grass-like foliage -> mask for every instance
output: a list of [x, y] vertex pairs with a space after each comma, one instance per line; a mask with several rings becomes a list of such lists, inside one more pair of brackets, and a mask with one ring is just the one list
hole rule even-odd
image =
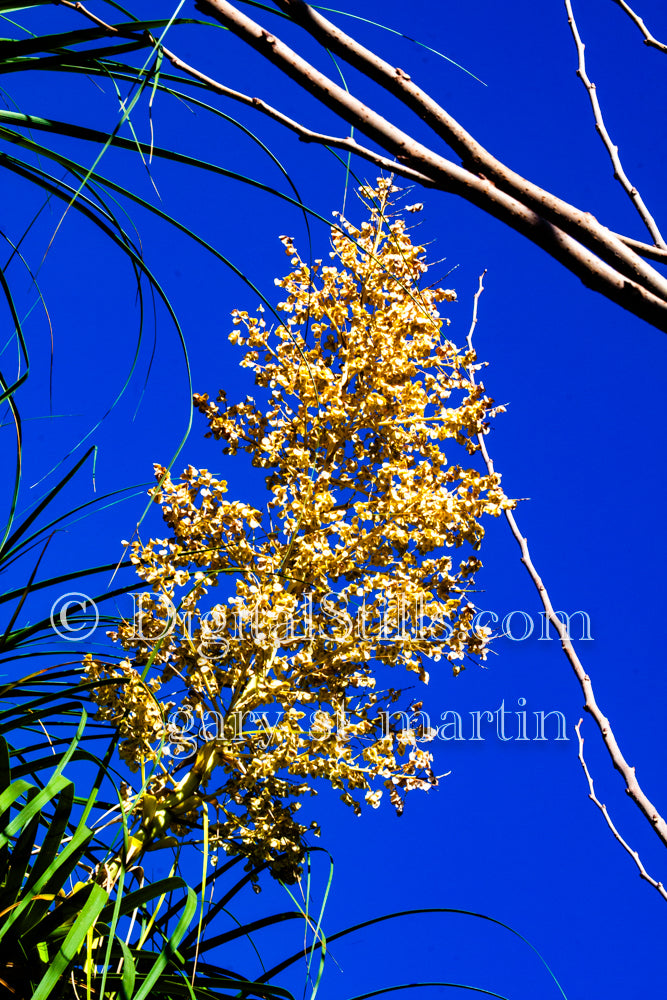
[[[146, 880], [142, 868], [127, 866], [127, 829], [112, 766], [114, 740], [88, 720], [83, 705], [87, 695], [85, 685], [72, 686], [61, 674], [50, 672], [0, 687], [0, 789], [0, 995], [39, 998], [68, 996], [142, 998], [150, 996], [208, 998], [233, 994], [279, 1000], [289, 993], [200, 959], [206, 949], [200, 938], [203, 899], [223, 881], [222, 904], [227, 907], [248, 880], [234, 875], [235, 861], [205, 875], [202, 884], [193, 886], [175, 872], [161, 879]], [[304, 917], [299, 910], [265, 916], [263, 926]], [[232, 943], [248, 930], [241, 924], [212, 944]], [[90, 749], [101, 743], [106, 751], [101, 759]], [[84, 799], [75, 792], [80, 786], [90, 790]], [[20, 741], [19, 746], [8, 743], [9, 734]], [[117, 801], [104, 801], [109, 792]], [[67, 731], [72, 739], [55, 734]]]

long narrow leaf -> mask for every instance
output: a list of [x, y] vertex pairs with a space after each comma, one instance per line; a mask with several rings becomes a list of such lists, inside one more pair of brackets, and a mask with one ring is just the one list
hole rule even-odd
[[32, 1000], [47, 1000], [77, 955], [84, 941], [89, 930], [94, 926], [99, 914], [108, 900], [108, 895], [100, 885], [92, 884], [82, 908], [53, 961], [44, 975], [32, 997]]

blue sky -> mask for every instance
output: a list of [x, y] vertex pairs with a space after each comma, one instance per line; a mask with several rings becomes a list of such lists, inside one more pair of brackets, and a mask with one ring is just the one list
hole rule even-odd
[[[490, 395], [507, 406], [487, 442], [508, 494], [525, 498], [516, 515], [557, 609], [589, 614], [593, 640], [575, 643], [622, 746], [651, 799], [664, 803], [664, 545], [660, 534], [666, 481], [663, 438], [667, 342], [660, 333], [595, 294], [529, 242], [451, 195], [416, 191], [411, 198], [425, 203], [419, 230], [438, 264], [429, 276], [457, 289], [459, 302], [450, 308], [452, 339], [465, 340], [479, 274], [488, 269], [475, 340]], [[469, 669], [457, 678], [433, 668], [424, 706], [434, 718], [449, 710], [461, 712], [469, 735], [471, 711], [563, 712], [568, 741], [500, 741], [489, 724], [483, 741], [438, 742], [437, 770], [451, 772], [429, 796], [414, 793], [400, 819], [386, 806], [357, 820], [332, 794], [322, 794], [314, 808], [336, 868], [324, 926], [329, 931], [382, 913], [418, 907], [454, 907], [487, 914], [524, 934], [552, 966], [570, 1000], [660, 993], [665, 902], [642, 881], [591, 802], [577, 756], [574, 726], [582, 713], [582, 694], [557, 642], [539, 642], [541, 607], [504, 520], [488, 524], [478, 604], [500, 616], [521, 609], [535, 621], [535, 632], [523, 642], [499, 639], [486, 669]], [[616, 229], [644, 240], [643, 226], [617, 182], [593, 126], [586, 93], [575, 76], [576, 56], [563, 4], [555, 1], [470, 4], [352, 0], [338, 6], [423, 41], [471, 70], [485, 85], [431, 52], [362, 22], [330, 16], [407, 71], [502, 161]], [[125, 378], [137, 344], [137, 309], [129, 266], [89, 224], [68, 213], [38, 274], [53, 325], [53, 420], [49, 418], [50, 331], [37, 308], [28, 320], [33, 374], [17, 399], [26, 420], [24, 504], [32, 502], [38, 482], [105, 416]], [[560, 995], [534, 955], [502, 928], [461, 916], [441, 915], [388, 923], [335, 945], [322, 990], [325, 997], [352, 996], [387, 984], [430, 979], [474, 984], [519, 1000]], [[270, 298], [287, 262], [277, 236], [288, 232], [307, 253], [303, 217], [288, 204], [239, 182], [154, 161], [149, 174], [133, 155], [108, 150], [100, 166], [212, 242]], [[665, 217], [665, 55], [643, 47], [639, 33], [612, 0], [578, 0], [575, 10], [606, 120], [626, 169], [660, 223]], [[153, 350], [150, 315], [134, 376], [122, 400], [88, 438], [98, 446], [96, 493], [151, 480], [153, 461], [169, 463], [187, 429], [190, 404], [183, 350], [165, 309], [158, 303], [150, 380], [143, 386]], [[132, 208], [146, 258], [167, 291], [181, 321], [196, 391], [244, 396], [250, 385], [227, 338], [232, 308], [253, 309], [258, 299], [243, 282], [178, 233]], [[167, 42], [177, 54], [233, 87], [266, 96], [282, 110], [326, 131], [341, 131], [334, 118], [221, 29], [181, 28]], [[260, 149], [231, 125], [160, 96], [153, 107], [154, 141], [288, 190], [280, 172]], [[326, 219], [343, 205], [344, 169], [327, 151], [306, 145], [246, 109], [219, 101], [216, 105], [254, 130], [286, 166], [305, 203]], [[18, 75], [2, 82], [22, 111], [110, 128], [118, 121], [118, 101], [109, 83]], [[44, 570], [114, 561], [145, 507], [144, 492], [72, 528], [52, 544]], [[599, 796], [655, 878], [665, 875], [664, 850], [625, 794], [590, 720], [584, 720], [586, 754]], [[198, 418], [175, 466], [204, 465], [228, 478], [231, 493], [251, 502], [261, 498], [261, 479], [243, 460], [223, 458]], [[24, 182], [5, 174], [4, 229], [16, 238], [40, 204]], [[32, 266], [37, 268], [62, 213], [55, 207], [43, 213], [24, 245]], [[409, 114], [349, 70], [348, 85], [406, 125]], [[22, 23], [71, 27], [75, 13], [51, 8], [21, 14]], [[643, 0], [640, 12], [658, 38], [667, 38], [667, 10], [656, 0]], [[239, 904], [239, 919], [284, 896], [270, 887]], [[89, 145], [63, 141], [59, 147], [91, 164], [95, 154]], [[313, 223], [314, 256], [328, 252], [327, 227]], [[76, 503], [94, 496], [89, 473], [76, 480]], [[140, 138], [150, 137], [145, 103], [132, 114]], [[13, 273], [27, 310], [35, 297], [17, 268]], [[286, 937], [265, 943], [267, 956], [284, 953]], [[3, 456], [11, 469], [13, 441], [4, 427]], [[377, 168], [358, 162], [359, 177], [374, 180]], [[304, 42], [325, 72], [335, 67]], [[328, 869], [322, 857], [319, 878], [324, 889]], [[156, 9], [143, 0], [137, 13]]]

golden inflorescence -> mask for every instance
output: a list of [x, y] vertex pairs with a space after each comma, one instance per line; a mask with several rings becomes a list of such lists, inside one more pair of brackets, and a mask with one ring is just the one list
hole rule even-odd
[[[223, 391], [213, 403], [206, 394], [193, 397], [226, 454], [248, 451], [254, 465], [265, 470], [269, 498], [263, 511], [227, 496], [227, 484], [206, 470], [189, 467], [176, 482], [163, 466], [156, 466], [156, 493], [170, 537], [131, 544], [131, 560], [151, 591], [135, 620], [123, 623], [114, 636], [129, 655], [117, 666], [87, 658], [89, 675], [108, 683], [95, 690], [101, 715], [120, 729], [122, 755], [131, 767], [158, 759], [158, 774], [149, 788], [152, 809], [137, 843], [150, 846], [155, 812], [177, 833], [198, 822], [203, 808], [216, 811], [209, 836], [230, 852], [244, 854], [250, 867], [266, 864], [277, 877], [293, 882], [303, 861], [307, 828], [295, 819], [300, 797], [324, 778], [359, 812], [359, 794], [376, 807], [385, 786], [399, 811], [406, 791], [435, 785], [431, 754], [419, 746], [412, 731], [379, 723], [400, 695], [398, 688], [377, 689], [388, 668], [405, 667], [427, 681], [426, 664], [443, 658], [458, 672], [466, 658], [485, 659], [489, 635], [471, 627], [474, 610], [468, 596], [480, 560], [471, 554], [455, 565], [451, 552], [465, 543], [477, 551], [484, 534], [480, 519], [513, 506], [502, 491], [499, 477], [447, 461], [445, 446], [472, 455], [495, 410], [478, 380], [475, 354], [446, 339], [438, 306], [455, 299], [454, 291], [424, 287], [424, 247], [413, 244], [404, 220], [390, 213], [391, 181], [361, 190], [370, 218], [358, 228], [343, 219], [331, 229], [332, 264], [303, 262], [289, 237], [281, 238], [293, 270], [275, 283], [284, 290], [277, 326], [269, 326], [261, 306], [256, 316], [235, 310], [230, 340], [246, 349], [241, 365], [250, 368], [265, 400], [228, 404]], [[216, 735], [186, 761], [162, 754], [166, 719], [176, 703], [204, 721], [216, 712]], [[298, 631], [291, 627], [305, 599], [318, 605], [334, 593], [336, 608], [363, 607], [363, 629]], [[400, 640], [387, 642], [382, 610], [420, 606], [429, 620], [447, 621], [447, 630], [401, 629]], [[234, 639], [225, 631], [231, 611], [253, 625]], [[278, 706], [278, 721], [268, 729], [256, 720]], [[215, 604], [210, 590], [224, 585], [227, 599]], [[163, 635], [171, 606], [177, 609], [171, 633]], [[239, 726], [239, 718], [256, 719], [255, 726]], [[141, 681], [149, 664], [152, 681]]]

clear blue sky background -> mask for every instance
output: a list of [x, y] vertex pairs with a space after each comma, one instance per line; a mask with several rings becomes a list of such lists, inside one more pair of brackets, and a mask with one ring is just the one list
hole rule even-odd
[[[604, 710], [648, 794], [667, 809], [664, 743], [665, 680], [663, 507], [666, 483], [663, 433], [667, 339], [594, 293], [523, 238], [450, 195], [414, 191], [426, 208], [419, 221], [433, 259], [445, 259], [430, 275], [456, 287], [460, 301], [450, 309], [453, 340], [464, 341], [479, 273], [488, 268], [476, 339], [490, 395], [509, 406], [487, 441], [508, 494], [526, 499], [516, 515], [558, 609], [589, 613], [594, 641], [576, 643]], [[452, 772], [430, 795], [413, 794], [400, 820], [386, 806], [357, 820], [332, 794], [322, 794], [315, 808], [336, 869], [325, 921], [327, 931], [389, 911], [420, 907], [457, 907], [490, 915], [526, 935], [552, 965], [570, 1000], [663, 994], [666, 905], [640, 878], [591, 802], [578, 760], [574, 726], [582, 713], [582, 694], [556, 642], [538, 642], [540, 604], [504, 521], [489, 523], [478, 603], [501, 617], [517, 608], [533, 616], [537, 631], [523, 643], [500, 639], [486, 670], [469, 669], [456, 679], [434, 667], [424, 705], [436, 719], [444, 711], [516, 710], [521, 697], [528, 712], [560, 710], [567, 719], [568, 742], [501, 742], [488, 725], [484, 742], [437, 743], [437, 770]], [[408, 72], [501, 160], [619, 231], [644, 239], [643, 227], [617, 182], [593, 126], [586, 93], [576, 77], [576, 55], [561, 0], [455, 3], [341, 0], [340, 6], [426, 42], [466, 67], [486, 85], [421, 47], [350, 18], [333, 18]], [[91, 226], [69, 213], [38, 275], [53, 321], [53, 418], [49, 420], [50, 332], [38, 308], [28, 322], [33, 373], [17, 400], [26, 420], [24, 504], [32, 502], [31, 489], [107, 412], [126, 376], [136, 347], [137, 313], [130, 268]], [[430, 979], [470, 983], [521, 1000], [559, 995], [530, 949], [500, 928], [451, 914], [389, 923], [334, 946], [322, 990], [324, 998], [350, 996], [388, 984]], [[154, 161], [148, 174], [135, 155], [107, 151], [101, 169], [129, 184], [210, 241], [270, 297], [287, 261], [277, 236], [288, 232], [307, 253], [303, 218], [296, 209], [240, 183]], [[667, 56], [644, 47], [636, 29], [611, 0], [577, 0], [576, 13], [608, 125], [630, 176], [659, 220], [667, 224], [665, 199]], [[183, 327], [196, 391], [244, 396], [251, 389], [227, 338], [232, 308], [254, 309], [257, 299], [241, 281], [178, 233], [132, 209], [147, 261], [167, 289]], [[152, 374], [143, 389], [154, 342], [150, 315], [135, 374], [122, 400], [88, 439], [98, 445], [96, 492], [151, 480], [153, 460], [168, 464], [187, 428], [189, 394], [182, 349], [164, 308], [157, 306]], [[266, 96], [282, 110], [324, 130], [342, 133], [334, 118], [224, 31], [176, 29], [167, 43], [183, 58], [238, 89]], [[277, 167], [233, 126], [158, 95], [153, 110], [154, 141], [289, 190]], [[246, 110], [220, 101], [217, 105], [255, 130], [285, 164], [305, 203], [325, 217], [342, 207], [344, 172], [335, 159]], [[110, 83], [22, 76], [1, 81], [23, 111], [110, 128], [118, 121], [118, 102]], [[145, 505], [143, 494], [61, 534], [46, 558], [45, 573], [118, 558]], [[627, 798], [590, 721], [585, 719], [586, 754], [600, 796], [655, 878], [667, 875], [665, 851]], [[261, 503], [261, 481], [241, 458], [223, 459], [198, 418], [175, 468], [191, 463], [222, 473], [238, 498]], [[18, 238], [39, 204], [25, 183], [4, 174], [3, 228]], [[55, 206], [41, 215], [24, 248], [36, 268], [62, 212]], [[403, 123], [412, 120], [396, 103], [346, 71], [349, 85]], [[238, 904], [239, 919], [288, 900], [272, 887]], [[667, 12], [659, 0], [641, 0], [640, 11], [658, 38], [667, 38]], [[78, 15], [60, 8], [23, 14], [21, 21], [71, 27]], [[299, 934], [282, 930], [264, 943], [267, 959], [299, 946]], [[314, 256], [329, 251], [326, 226], [313, 223]], [[149, 119], [145, 103], [132, 116], [139, 137], [149, 139]], [[93, 496], [90, 474], [78, 477], [71, 503]], [[35, 296], [16, 267], [12, 273], [27, 310]], [[11, 431], [3, 428], [3, 467], [13, 467]], [[63, 141], [62, 146], [92, 164], [91, 147]], [[374, 180], [376, 168], [357, 162], [360, 177]], [[336, 73], [326, 56], [315, 55], [324, 71]], [[15, 356], [7, 349], [2, 369], [13, 370]], [[141, 531], [163, 534], [157, 518]], [[145, 1], [137, 13], [157, 9]]]

